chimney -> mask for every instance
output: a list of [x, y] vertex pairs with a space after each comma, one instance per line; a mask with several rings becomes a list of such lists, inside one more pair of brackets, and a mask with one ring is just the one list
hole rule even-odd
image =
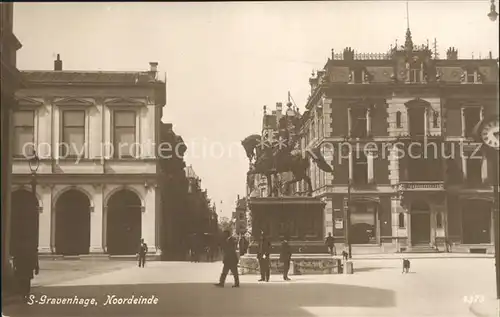
[[60, 54], [57, 54], [57, 58], [54, 62], [54, 71], [62, 71], [62, 60], [60, 60]]
[[149, 65], [150, 63], [150, 68], [149, 73], [155, 80], [157, 76], [157, 74], [158, 62], [150, 62]]

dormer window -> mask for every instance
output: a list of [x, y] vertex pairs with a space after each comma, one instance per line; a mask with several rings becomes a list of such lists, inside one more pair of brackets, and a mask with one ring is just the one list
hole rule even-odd
[[481, 83], [481, 76], [476, 68], [472, 67], [469, 67], [465, 69], [461, 79], [463, 84], [468, 84]]
[[354, 84], [360, 84], [364, 83], [364, 73], [363, 69], [351, 69], [351, 72], [349, 78], [349, 83]]
[[475, 71], [471, 71], [467, 72], [466, 70], [466, 80], [467, 78], [466, 82], [469, 83], [475, 83], [476, 81], [476, 73]]
[[415, 83], [420, 83], [421, 81], [421, 70], [419, 69], [411, 69], [410, 72], [410, 82]]

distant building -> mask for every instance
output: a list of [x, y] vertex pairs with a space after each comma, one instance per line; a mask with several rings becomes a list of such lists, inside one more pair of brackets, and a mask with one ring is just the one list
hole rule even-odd
[[247, 208], [248, 210], [247, 204], [247, 200], [245, 197], [241, 198], [238, 194], [238, 200], [237, 198], [235, 210], [232, 215], [232, 217], [234, 224], [234, 228], [233, 232], [239, 235], [240, 234], [245, 234], [247, 231]]
[[160, 140], [161, 148], [159, 148], [158, 190], [161, 196], [160, 200], [161, 220], [160, 232], [162, 253], [160, 257], [164, 260], [185, 260], [185, 242], [188, 238], [186, 232], [187, 228], [190, 223], [186, 217], [188, 200], [188, 180], [185, 169], [184, 154], [188, 150], [182, 138], [173, 131], [173, 127], [171, 123], [162, 123], [160, 126]]
[[[12, 200], [13, 215], [11, 249], [15, 249], [26, 232], [38, 243], [39, 252], [61, 255], [77, 255], [93, 253], [106, 253], [112, 255], [134, 255], [141, 237], [145, 239], [151, 253], [160, 253], [160, 238], [158, 234], [160, 195], [157, 195], [157, 155], [155, 146], [158, 142], [158, 135], [166, 93], [165, 82], [158, 79], [157, 63], [150, 63], [150, 70], [131, 72], [80, 71], [63, 70], [63, 62], [58, 56], [51, 71], [23, 71], [22, 76], [28, 86], [16, 92], [17, 109], [13, 113], [13, 177]], [[25, 155], [32, 155], [34, 148], [39, 159], [39, 167], [36, 174], [36, 194], [31, 191], [30, 183], [33, 178]]]
[[[428, 45], [418, 46], [413, 44], [411, 33], [408, 29], [404, 46], [395, 46], [386, 54], [359, 54], [349, 47], [340, 54], [333, 54], [323, 69], [310, 79], [311, 95], [307, 103], [303, 131], [303, 145], [310, 148], [323, 144], [332, 144], [334, 149], [329, 158], [334, 170], [333, 175], [325, 173], [312, 163], [309, 171], [315, 195], [326, 201], [323, 232], [333, 232], [337, 241], [344, 242], [345, 228], [349, 223], [354, 253], [368, 251], [392, 252], [413, 249], [428, 251], [445, 250], [445, 243], [454, 244], [453, 251], [477, 252], [493, 252], [493, 164], [499, 163], [490, 161], [479, 152], [472, 156], [479, 144], [475, 143], [472, 133], [474, 126], [485, 117], [498, 114], [498, 60], [490, 56], [483, 59], [460, 59], [455, 48], [448, 49], [446, 59], [440, 59]], [[351, 216], [347, 219], [348, 192], [350, 188]], [[306, 184], [297, 184], [296, 192], [304, 192]], [[417, 145], [413, 154], [417, 158], [409, 158], [412, 143]], [[424, 151], [430, 141], [437, 145], [437, 151], [430, 146]], [[352, 146], [343, 149], [339, 149], [341, 144]], [[448, 159], [453, 148], [456, 154]]]

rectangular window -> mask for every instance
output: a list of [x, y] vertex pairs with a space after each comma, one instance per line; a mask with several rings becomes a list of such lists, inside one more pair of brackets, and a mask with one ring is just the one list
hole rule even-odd
[[466, 165], [467, 171], [467, 184], [470, 185], [478, 185], [482, 184], [482, 178], [481, 174], [482, 166], [482, 159], [474, 158], [468, 158], [466, 161], [467, 167]]
[[362, 70], [356, 70], [353, 72], [354, 74], [353, 82], [359, 84], [363, 83], [363, 74]]
[[351, 120], [352, 122], [351, 137], [358, 138], [363, 138], [367, 136], [367, 109], [361, 108], [352, 108], [351, 111]]
[[411, 69], [410, 72], [410, 82], [415, 83], [420, 83], [421, 81], [421, 70], [419, 69]]
[[481, 111], [479, 107], [466, 107], [468, 108], [464, 108], [464, 115], [465, 127], [464, 131], [465, 133], [465, 137], [474, 137], [473, 132], [474, 128], [480, 120], [480, 113]]
[[476, 73], [475, 71], [467, 71], [466, 80], [467, 83], [475, 83]]
[[84, 156], [85, 150], [85, 110], [64, 110], [62, 113], [62, 134], [60, 148], [60, 156], [64, 158], [67, 157], [71, 157]]
[[353, 184], [356, 185], [364, 185], [368, 184], [368, 165], [367, 158], [363, 151], [359, 151], [361, 152], [353, 152]]
[[423, 108], [414, 108], [412, 109], [408, 109], [409, 123], [409, 132], [411, 136], [424, 136], [425, 134], [425, 109]]
[[32, 154], [33, 147], [30, 145], [34, 144], [34, 124], [35, 112], [32, 110], [22, 110], [20, 111], [15, 111], [13, 114], [13, 134], [14, 140], [13, 153], [15, 157], [27, 156]]
[[139, 150], [136, 145], [136, 111], [130, 111], [122, 110], [120, 111], [114, 111], [113, 116], [113, 135], [114, 157], [117, 158], [130, 157], [135, 157], [138, 150]]

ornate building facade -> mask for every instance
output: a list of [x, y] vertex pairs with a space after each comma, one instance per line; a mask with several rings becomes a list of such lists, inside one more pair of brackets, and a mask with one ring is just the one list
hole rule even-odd
[[[484, 59], [459, 59], [456, 48], [448, 49], [446, 59], [440, 59], [427, 45], [415, 46], [408, 28], [405, 45], [392, 47], [387, 54], [357, 54], [349, 47], [340, 54], [332, 53], [324, 68], [310, 79], [311, 95], [307, 103], [302, 130], [304, 147], [313, 148], [321, 144], [334, 169], [333, 175], [325, 173], [312, 164], [309, 172], [314, 188], [314, 195], [326, 202], [324, 217], [324, 232], [333, 232], [337, 242], [344, 244], [347, 224], [354, 254], [364, 252], [436, 251], [493, 252], [493, 164], [484, 157], [473, 137], [472, 130], [482, 118], [498, 114], [498, 63], [491, 55]], [[297, 184], [296, 192], [304, 192], [305, 184]], [[347, 208], [350, 202], [350, 219]]]
[[[160, 253], [159, 212], [160, 195], [157, 195], [157, 158], [156, 147], [166, 91], [165, 82], [157, 79], [157, 63], [150, 63], [151, 69], [143, 72], [68, 71], [63, 69], [59, 54], [52, 71], [23, 71], [22, 75], [27, 84], [26, 88], [19, 90], [16, 95], [17, 107], [12, 119], [13, 169], [12, 207], [13, 212], [11, 249], [15, 249], [20, 240], [28, 231], [28, 238], [37, 240], [39, 252], [60, 255], [81, 255], [91, 253], [117, 255], [135, 254], [141, 237], [148, 244], [150, 253], [155, 254]], [[32, 177], [27, 157], [38, 157], [35, 194], [30, 185]]]

